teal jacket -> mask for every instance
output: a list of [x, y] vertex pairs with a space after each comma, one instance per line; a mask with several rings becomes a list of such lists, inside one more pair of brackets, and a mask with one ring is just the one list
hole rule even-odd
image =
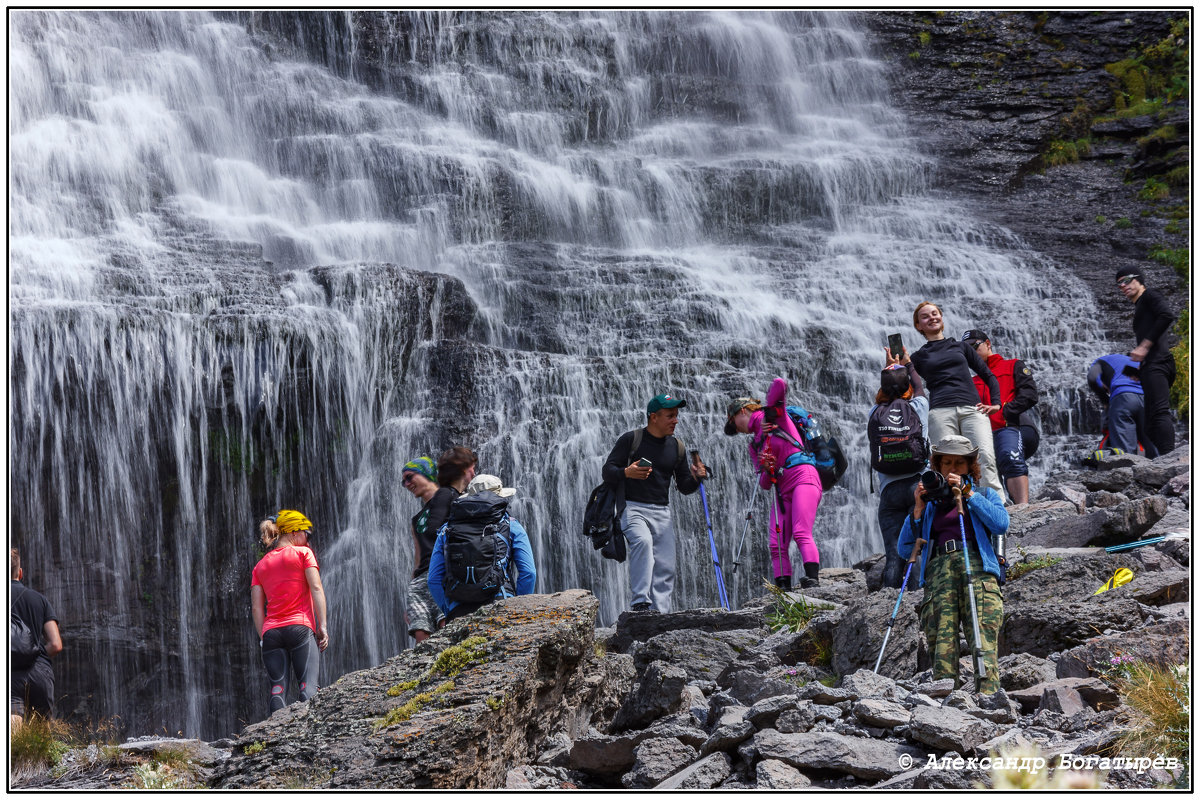
[[[965, 503], [964, 513], [970, 516], [984, 570], [1000, 579], [1001, 575], [999, 564], [990, 540], [990, 535], [1005, 534], [1011, 521], [998, 492], [986, 487], [982, 489], [975, 489]], [[921, 530], [920, 538], [932, 541], [931, 530], [935, 514], [924, 513], [919, 520], [914, 521], [911, 514], [907, 515], [901, 530], [897, 546], [898, 555], [904, 560], [910, 557], [917, 538], [913, 529], [918, 524]], [[918, 585], [923, 587], [931, 547], [927, 544], [922, 551]], [[930, 505], [924, 508], [929, 511]]]

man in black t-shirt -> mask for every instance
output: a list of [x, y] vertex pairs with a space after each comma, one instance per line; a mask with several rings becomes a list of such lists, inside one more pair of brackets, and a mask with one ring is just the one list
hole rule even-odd
[[1122, 268], [1117, 275], [1117, 284], [1123, 295], [1135, 304], [1133, 330], [1138, 343], [1128, 354], [1133, 361], [1141, 362], [1140, 375], [1144, 395], [1146, 432], [1160, 455], [1171, 452], [1175, 446], [1175, 433], [1170, 404], [1170, 389], [1176, 378], [1176, 367], [1169, 341], [1170, 329], [1175, 317], [1162, 294], [1145, 287], [1143, 274], [1137, 268]]
[[686, 405], [686, 401], [669, 394], [658, 394], [647, 405], [648, 422], [645, 428], [625, 433], [617, 441], [604, 466], [602, 476], [606, 482], [623, 485], [625, 505], [621, 513], [621, 526], [627, 541], [632, 611], [669, 612], [676, 569], [674, 530], [669, 507], [669, 491], [672, 474], [680, 493], [693, 494], [706, 474], [704, 466], [690, 467], [682, 444], [673, 436], [680, 408]]
[[54, 716], [54, 675], [50, 660], [63, 649], [55, 614], [47, 599], [39, 593], [22, 585], [23, 573], [18, 550], [13, 547], [10, 551], [11, 576], [10, 591], [11, 609], [35, 635], [41, 645], [41, 650], [32, 666], [24, 670], [11, 669], [10, 700], [10, 723], [14, 730], [32, 713], [37, 713], [48, 719]]

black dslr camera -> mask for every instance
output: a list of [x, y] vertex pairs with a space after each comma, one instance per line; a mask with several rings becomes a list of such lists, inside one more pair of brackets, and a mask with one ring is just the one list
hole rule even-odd
[[927, 503], [932, 503], [936, 505], [946, 505], [955, 503], [953, 491], [946, 479], [941, 473], [932, 470], [924, 472], [921, 476], [922, 493], [921, 498]]

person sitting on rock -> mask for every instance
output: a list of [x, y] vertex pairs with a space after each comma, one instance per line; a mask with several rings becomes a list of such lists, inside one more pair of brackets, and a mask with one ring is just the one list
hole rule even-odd
[[1003, 535], [1009, 527], [1009, 515], [998, 492], [980, 485], [979, 449], [963, 436], [947, 435], [932, 447], [931, 467], [943, 480], [940, 487], [929, 486], [939, 482], [928, 472], [914, 490], [914, 509], [902, 526], [898, 546], [899, 556], [909, 559], [918, 536], [928, 542], [921, 556], [918, 584], [926, 589], [918, 612], [933, 666], [933, 680], [952, 678], [956, 689], [961, 685], [959, 674], [959, 634], [960, 624], [973, 651], [976, 646], [965, 558], [969, 558], [970, 584], [973, 588], [985, 675], [976, 677], [976, 690], [991, 695], [1000, 689], [997, 655], [998, 633], [1003, 620], [1000, 565], [990, 537]]
[[[506, 488], [498, 477], [482, 473], [472, 479], [464, 494], [452, 507], [447, 522], [437, 534], [430, 560], [428, 575], [428, 590], [448, 622], [471, 613], [496, 600], [533, 593], [536, 585], [536, 567], [528, 534], [520, 523], [507, 514], [507, 502], [517, 491], [512, 488]], [[478, 590], [467, 584], [476, 578], [485, 577], [492, 562], [498, 562], [503, 572], [494, 594], [469, 600], [470, 593]], [[500, 519], [469, 520], [463, 512], [464, 504], [482, 495], [494, 501], [488, 508], [479, 507], [487, 514], [495, 513]], [[457, 582], [455, 564], [479, 555], [481, 560], [465, 569], [469, 581]], [[499, 541], [478, 547], [455, 544], [465, 539], [484, 540], [489, 532], [494, 532]], [[454, 565], [447, 552], [450, 547], [458, 547]]]

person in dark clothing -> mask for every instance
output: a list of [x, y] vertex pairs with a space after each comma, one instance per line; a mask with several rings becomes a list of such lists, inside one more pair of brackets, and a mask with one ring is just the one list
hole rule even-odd
[[1124, 354], [1111, 354], [1096, 359], [1090, 367], [1087, 375], [1089, 387], [1107, 408], [1105, 417], [1107, 434], [1102, 444], [1105, 449], [1115, 449], [1122, 452], [1137, 454], [1140, 442], [1147, 458], [1156, 458], [1158, 453], [1146, 434], [1144, 420], [1144, 391], [1140, 381], [1139, 364]]
[[409, 635], [418, 643], [424, 641], [442, 624], [444, 619], [428, 590], [426, 578], [436, 533], [447, 518], [450, 505], [457, 496], [457, 491], [451, 487], [438, 487], [438, 469], [429, 456], [422, 456], [405, 463], [402, 472], [402, 485], [423, 503], [422, 508], [411, 520], [411, 529], [414, 545], [414, 572], [407, 591], [405, 621]]
[[10, 669], [10, 728], [15, 731], [33, 712], [49, 720], [54, 716], [54, 674], [50, 659], [58, 655], [63, 649], [56, 616], [47, 599], [40, 593], [22, 585], [23, 571], [18, 550], [14, 547], [10, 551], [11, 581], [10, 586], [11, 612], [21, 619], [39, 641], [41, 647], [36, 660], [27, 670]]
[[[917, 306], [913, 315], [914, 328], [926, 337], [926, 344], [911, 356], [911, 361], [925, 383], [930, 403], [928, 436], [929, 442], [937, 442], [949, 435], [964, 435], [977, 447], [983, 485], [1000, 492], [1002, 488], [997, 470], [991, 427], [986, 417], [999, 409], [1000, 387], [995, 377], [981, 356], [964, 342], [945, 338], [941, 308], [926, 300]], [[972, 371], [982, 378], [988, 390], [988, 403], [981, 402], [971, 378]]]
[[1140, 371], [1145, 403], [1145, 425], [1149, 437], [1159, 455], [1171, 452], [1175, 446], [1175, 433], [1170, 404], [1170, 389], [1176, 378], [1176, 367], [1173, 355], [1170, 351], [1170, 329], [1176, 318], [1163, 296], [1158, 292], [1146, 287], [1142, 273], [1135, 268], [1125, 268], [1118, 271], [1117, 284], [1123, 295], [1135, 304], [1133, 331], [1138, 343], [1128, 354], [1131, 359], [1142, 364]]
[[683, 444], [673, 436], [680, 408], [687, 402], [670, 394], [658, 394], [647, 405], [648, 422], [644, 428], [623, 434], [612, 449], [602, 471], [603, 481], [624, 486], [624, 505], [620, 517], [622, 531], [627, 539], [632, 611], [669, 612], [676, 570], [674, 532], [669, 506], [669, 492], [672, 475], [680, 492], [686, 495], [696, 492], [707, 473], [703, 465], [692, 467], [685, 455]]
[[[1013, 503], [1017, 505], [1027, 504], [1029, 499], [1029, 485], [1027, 459], [1033, 455], [1040, 441], [1033, 410], [1038, 400], [1038, 391], [1030, 369], [1021, 359], [1005, 359], [993, 350], [988, 333], [973, 328], [963, 334], [962, 340], [976, 350], [996, 377], [1000, 387], [1000, 410], [989, 415], [998, 470]], [[982, 403], [987, 388], [979, 377], [974, 377], [974, 384]]]

